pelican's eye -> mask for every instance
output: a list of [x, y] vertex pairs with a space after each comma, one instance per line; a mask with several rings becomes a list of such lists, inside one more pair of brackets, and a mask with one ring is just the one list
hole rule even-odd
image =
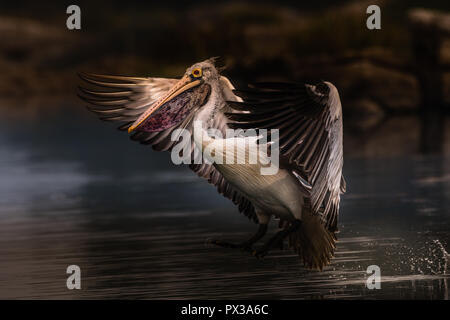
[[193, 77], [198, 78], [202, 76], [202, 70], [199, 68], [195, 68], [197, 69], [193, 69], [192, 72]]

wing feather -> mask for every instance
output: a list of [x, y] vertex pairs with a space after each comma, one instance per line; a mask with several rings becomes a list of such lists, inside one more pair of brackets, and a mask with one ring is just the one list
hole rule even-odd
[[[88, 110], [98, 115], [101, 120], [120, 122], [119, 130], [125, 131], [154, 103], [170, 90], [176, 83], [178, 79], [129, 77], [80, 73], [80, 78], [84, 81], [84, 85], [79, 87], [79, 97], [89, 104]], [[249, 218], [257, 223], [257, 219], [254, 208], [250, 201], [228, 183], [214, 166], [206, 163], [189, 165], [190, 169], [216, 187], [218, 192], [228, 198], [238, 206], [239, 210]], [[191, 112], [185, 119], [173, 127], [157, 132], [150, 132], [138, 131], [131, 134], [130, 139], [152, 147], [155, 151], [170, 151], [180, 139], [172, 139], [172, 132], [178, 128], [188, 129], [192, 134], [192, 121], [195, 113]], [[221, 77], [224, 98], [229, 100], [242, 102], [242, 100], [233, 93], [234, 88], [226, 77]], [[220, 115], [216, 117], [214, 127], [225, 133], [228, 121], [226, 117]], [[193, 141], [184, 141], [180, 143], [191, 143], [191, 160], [200, 154]]]
[[345, 190], [345, 181], [342, 175], [343, 158], [342, 145], [342, 116], [341, 105], [338, 92], [334, 85], [328, 82], [322, 82], [316, 85], [302, 84], [270, 83], [258, 84], [246, 90], [234, 91], [246, 102], [232, 102], [228, 105], [235, 111], [226, 115], [234, 122], [229, 125], [235, 128], [251, 128], [280, 129], [279, 136], [280, 154], [284, 159], [300, 177], [306, 180], [312, 186], [311, 195], [311, 201], [313, 212], [320, 215], [322, 221], [330, 231], [337, 231], [337, 219], [339, 208], [340, 196]]

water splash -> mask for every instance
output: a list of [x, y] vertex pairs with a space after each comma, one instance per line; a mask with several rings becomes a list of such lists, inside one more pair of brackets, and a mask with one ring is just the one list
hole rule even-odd
[[[434, 240], [434, 243], [437, 244], [441, 251], [443, 255], [444, 261], [444, 269], [443, 273], [445, 276], [447, 275], [448, 267], [449, 264], [448, 263], [450, 259], [450, 255], [446, 250], [443, 245], [438, 239]], [[447, 276], [443, 279], [444, 291], [444, 298], [445, 300], [449, 300], [449, 288]]]
[[437, 244], [441, 251], [442, 252], [445, 263], [444, 265], [443, 272], [444, 275], [447, 275], [448, 267], [448, 263], [450, 259], [450, 255], [446, 250], [440, 241], [436, 239], [437, 240], [433, 240], [434, 243]]

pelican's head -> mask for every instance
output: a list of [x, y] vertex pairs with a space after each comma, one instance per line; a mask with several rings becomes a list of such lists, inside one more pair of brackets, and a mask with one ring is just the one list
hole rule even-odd
[[218, 81], [220, 76], [219, 73], [214, 64], [214, 59], [209, 59], [202, 62], [197, 63], [188, 68], [185, 73], [184, 77], [190, 77], [193, 81], [198, 80], [203, 82], [211, 84]]
[[[168, 126], [172, 126], [184, 119], [193, 108], [203, 105], [207, 100], [210, 93], [218, 84], [220, 75], [214, 64], [214, 58], [195, 64], [188, 68], [182, 78], [162, 97], [152, 105], [129, 127], [128, 132], [132, 132], [146, 122], [151, 121], [158, 128], [153, 131], [162, 130]], [[164, 122], [165, 125], [158, 126], [156, 122]]]

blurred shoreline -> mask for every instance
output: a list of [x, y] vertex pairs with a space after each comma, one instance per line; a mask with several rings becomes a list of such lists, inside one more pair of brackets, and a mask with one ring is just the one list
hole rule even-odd
[[[179, 77], [189, 65], [212, 56], [220, 56], [219, 64], [226, 67], [223, 73], [238, 87], [245, 87], [249, 81], [298, 81], [324, 79], [333, 82], [339, 89], [343, 106], [347, 154], [366, 157], [429, 153], [450, 154], [449, 112], [450, 96], [450, 72], [442, 72], [442, 99], [447, 107], [436, 110], [430, 117], [422, 112], [434, 105], [424, 107], [419, 81], [409, 66], [413, 60], [411, 30], [407, 20], [408, 13], [414, 4], [403, 1], [375, 1], [382, 9], [382, 30], [369, 31], [365, 26], [366, 10], [371, 1], [343, 1], [340, 6], [325, 1], [323, 6], [303, 8], [301, 4], [264, 2], [260, 4], [236, 1], [229, 2], [185, 4], [176, 7], [132, 4], [128, 6], [114, 1], [108, 6], [81, 1], [82, 15], [82, 30], [70, 31], [65, 26], [65, 7], [61, 5], [27, 14], [11, 5], [0, 18], [0, 106], [6, 119], [37, 119], [44, 113], [59, 112], [63, 105], [84, 106], [76, 97], [78, 71], [138, 76]], [[445, 38], [439, 52], [439, 57], [443, 64], [450, 65], [450, 38]], [[430, 6], [446, 13], [446, 6], [432, 1]]]

